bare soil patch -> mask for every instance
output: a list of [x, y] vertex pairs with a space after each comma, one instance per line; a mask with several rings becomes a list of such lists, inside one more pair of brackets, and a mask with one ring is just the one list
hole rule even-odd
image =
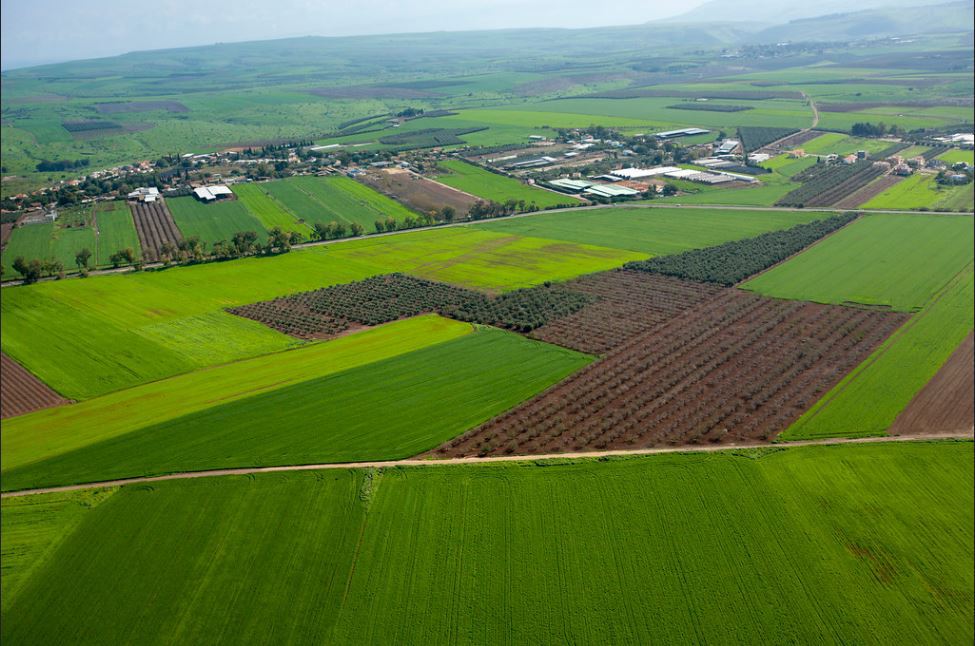
[[0, 418], [6, 418], [25, 414], [37, 410], [70, 403], [70, 400], [64, 398], [41, 381], [17, 362], [4, 353], [0, 353]]
[[416, 211], [425, 213], [448, 206], [454, 208], [458, 216], [465, 216], [477, 198], [457, 189], [430, 180], [410, 171], [402, 169], [385, 169], [369, 172], [358, 177], [359, 180], [378, 191]]
[[974, 335], [970, 334], [929, 383], [917, 394], [909, 405], [897, 418], [888, 432], [893, 435], [940, 433], [951, 431], [966, 431], [975, 426], [975, 355]]
[[449, 442], [429, 454], [438, 457], [565, 452], [614, 449], [634, 449], [670, 445], [771, 440], [796, 419], [907, 319], [906, 315], [808, 303], [770, 299], [733, 289], [721, 289], [718, 293], [623, 344], [563, 382], [518, 407]]

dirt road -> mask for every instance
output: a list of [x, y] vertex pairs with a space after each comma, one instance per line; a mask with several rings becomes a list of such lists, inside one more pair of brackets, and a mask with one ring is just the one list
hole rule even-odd
[[748, 448], [777, 447], [786, 448], [807, 446], [945, 440], [975, 440], [975, 428], [965, 433], [957, 432], [858, 438], [835, 438], [789, 442], [776, 444], [756, 443], [665, 447], [634, 450], [621, 450], [535, 455], [517, 455], [479, 458], [473, 457], [442, 459], [409, 459], [365, 462], [312, 464], [263, 467], [221, 469], [122, 479], [73, 485], [32, 489], [1, 493], [0, 497], [5, 498], [97, 488], [103, 488], [171, 480], [282, 472], [346, 469], [413, 467], [429, 467], [459, 465], [481, 465], [502, 462], [533, 462], [544, 460], [594, 458], [617, 456], [635, 456], [676, 453], [708, 453]]

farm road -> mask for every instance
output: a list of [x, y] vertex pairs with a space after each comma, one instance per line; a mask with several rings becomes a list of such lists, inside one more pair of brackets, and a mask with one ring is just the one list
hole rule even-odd
[[[499, 220], [508, 220], [562, 212], [603, 209], [670, 208], [739, 211], [800, 212], [844, 213], [851, 211], [861, 211], [865, 214], [904, 214], [934, 216], [939, 215], [961, 216], [973, 214], [969, 212], [940, 211], [882, 210], [845, 209], [822, 207], [804, 209], [789, 207], [714, 205], [701, 204], [685, 205], [678, 203], [643, 203], [626, 202], [617, 204], [584, 206], [545, 210], [508, 216]], [[464, 221], [461, 222], [372, 234], [364, 237], [373, 238], [403, 235], [433, 229], [469, 226], [478, 226], [476, 222]], [[350, 237], [340, 239], [321, 241], [312, 241], [295, 245], [293, 249], [340, 244], [362, 239], [362, 237]], [[88, 276], [107, 275], [137, 271], [132, 267], [120, 267], [111, 269], [93, 270], [89, 272]], [[148, 270], [164, 268], [164, 263], [146, 263], [142, 268]], [[8, 280], [1, 283], [0, 287], [10, 287], [22, 284], [22, 280]], [[38, 282], [61, 280], [52, 276], [41, 278]], [[78, 278], [78, 275], [70, 275], [65, 280]], [[500, 219], [480, 221], [486, 223]]]
[[471, 457], [440, 459], [411, 459], [363, 462], [313, 464], [223, 469], [177, 473], [155, 476], [139, 477], [72, 485], [22, 490], [2, 493], [0, 497], [5, 498], [97, 488], [106, 488], [133, 484], [158, 482], [170, 480], [282, 472], [345, 469], [412, 467], [430, 467], [456, 465], [477, 465], [504, 462], [534, 462], [542, 460], [557, 460], [619, 456], [635, 456], [676, 453], [706, 453], [765, 447], [788, 448], [805, 446], [948, 440], [975, 440], [975, 427], [965, 433], [951, 432], [857, 438], [832, 438], [778, 443], [750, 443], [701, 446], [681, 446], [631, 450], [619, 450], [531, 455], [517, 455], [490, 457]]

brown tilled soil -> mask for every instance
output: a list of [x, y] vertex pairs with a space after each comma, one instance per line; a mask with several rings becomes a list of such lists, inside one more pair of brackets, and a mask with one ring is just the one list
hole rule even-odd
[[13, 228], [13, 223], [2, 223], [0, 226], [0, 247], [4, 247], [9, 239], [11, 235]]
[[897, 435], [967, 431], [975, 425], [975, 354], [972, 334], [970, 334], [928, 384], [917, 394], [909, 405], [898, 417], [890, 429], [888, 434]]
[[362, 182], [388, 196], [419, 212], [424, 213], [450, 206], [455, 209], [458, 219], [466, 215], [478, 198], [471, 195], [425, 178], [415, 173], [402, 169], [385, 169], [367, 173], [359, 177]]
[[22, 366], [4, 353], [0, 353], [0, 418], [6, 418], [20, 415], [44, 408], [70, 403], [70, 401], [64, 398], [38, 379]]
[[885, 175], [851, 193], [833, 205], [836, 208], [847, 209], [851, 209], [855, 208], [903, 180], [905, 178], [895, 175]]
[[799, 147], [803, 144], [816, 138], [824, 134], [824, 132], [813, 130], [799, 132], [775, 143], [776, 147], [782, 149], [794, 149]]
[[137, 202], [131, 203], [134, 222], [143, 252], [143, 257], [150, 262], [159, 259], [160, 246], [167, 241], [175, 245], [182, 241], [182, 236], [164, 201], [159, 200], [151, 203]]
[[592, 354], [602, 355], [661, 324], [681, 312], [722, 292], [721, 287], [636, 271], [618, 270], [593, 274], [565, 283], [568, 289], [594, 296], [598, 299], [574, 314], [551, 322], [529, 334], [534, 338]]
[[624, 343], [599, 360], [537, 397], [430, 452], [431, 456], [448, 457], [479, 455], [528, 454], [610, 449], [634, 449], [665, 445], [771, 440], [784, 429], [907, 319], [907, 315], [808, 303], [768, 299], [732, 288], [724, 290]]

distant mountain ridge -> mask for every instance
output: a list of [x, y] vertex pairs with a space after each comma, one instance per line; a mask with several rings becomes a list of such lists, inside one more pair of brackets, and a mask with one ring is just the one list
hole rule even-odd
[[674, 23], [750, 22], [777, 25], [796, 20], [821, 17], [833, 14], [857, 12], [874, 9], [912, 8], [924, 5], [942, 4], [945, 0], [861, 0], [855, 3], [848, 0], [820, 0], [816, 2], [783, 2], [783, 0], [711, 0], [685, 13], [660, 21]]

